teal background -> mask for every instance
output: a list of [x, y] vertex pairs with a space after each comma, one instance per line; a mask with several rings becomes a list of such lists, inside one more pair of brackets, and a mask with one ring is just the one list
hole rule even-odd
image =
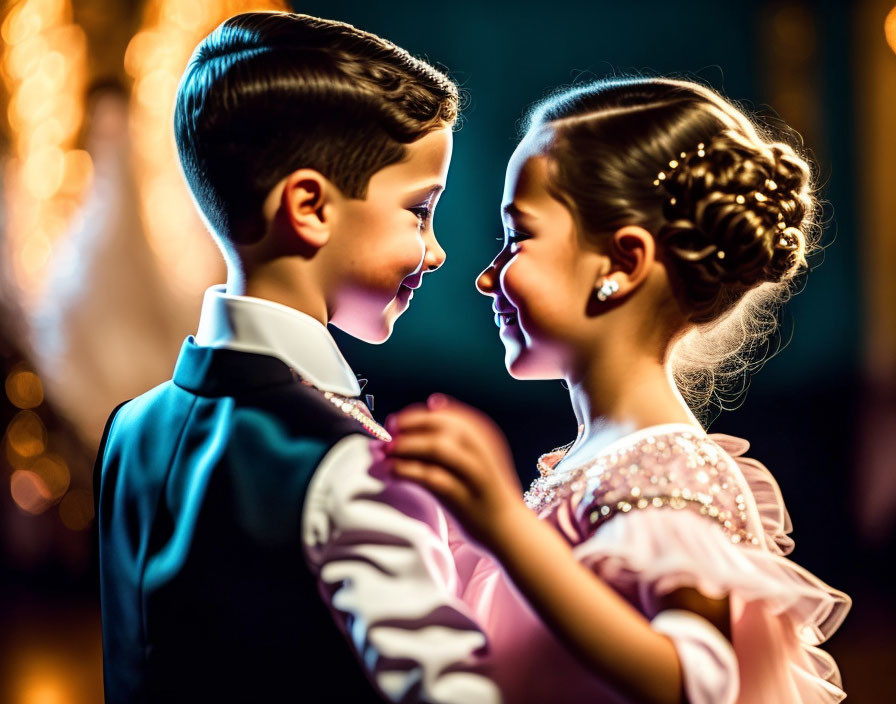
[[[892, 593], [896, 533], [874, 542], [857, 528], [872, 498], [862, 484], [861, 429], [893, 408], [892, 389], [871, 387], [862, 375], [862, 342], [868, 330], [859, 257], [864, 243], [856, 204], [858, 132], [869, 120], [857, 113], [858, 64], [852, 58], [858, 41], [884, 41], [883, 30], [859, 14], [870, 0], [767, 0], [729, 4], [704, 0], [613, 2], [607, 0], [425, 3], [407, 1], [317, 0], [292, 4], [296, 11], [342, 20], [381, 35], [450, 72], [467, 96], [446, 191], [435, 217], [436, 232], [449, 257], [444, 267], [426, 280], [387, 344], [366, 345], [333, 330], [354, 371], [368, 378], [378, 419], [440, 390], [487, 411], [506, 432], [524, 486], [533, 478], [538, 454], [573, 439], [576, 425], [561, 381], [518, 382], [507, 375], [489, 300], [476, 292], [472, 282], [497, 252], [505, 164], [519, 138], [519, 124], [528, 106], [557, 87], [618, 74], [672, 75], [697, 78], [753, 111], [774, 117], [773, 83], [787, 72], [768, 60], [778, 43], [786, 49], [794, 39], [775, 29], [778, 13], [789, 7], [804, 10], [815, 47], [806, 59], [815, 129], [807, 145], [818, 160], [819, 195], [825, 201], [823, 250], [814, 259], [806, 287], [785, 309], [778, 342], [783, 347], [754, 378], [739, 408], [721, 414], [709, 429], [749, 439], [748, 455], [766, 464], [778, 480], [794, 524], [795, 561], [853, 597], [855, 606], [841, 629], [824, 647], [837, 658], [851, 702], [896, 702], [890, 671], [896, 659], [896, 621]], [[0, 540], [0, 556], [5, 578], [0, 583], [0, 701], [15, 669], [35, 653], [61, 654], [52, 667], [101, 682], [96, 536], [64, 529], [54, 512], [33, 518], [22, 516], [8, 492], [0, 510], [6, 541]], [[75, 3], [76, 14], [94, 23], [91, 57], [125, 43], [138, 26], [145, 0], [85, 2]], [[42, 413], [51, 431], [74, 435], [67, 421], [47, 402]], [[0, 343], [9, 372], [19, 348], [4, 329]], [[117, 27], [108, 37], [95, 29], [101, 16]], [[9, 402], [0, 408], [5, 425], [17, 411]]]
[[[537, 455], [574, 438], [576, 430], [566, 391], [560, 381], [520, 382], [508, 377], [490, 303], [473, 288], [475, 278], [497, 252], [501, 228], [498, 214], [506, 162], [518, 141], [521, 118], [532, 103], [559, 86], [615, 74], [641, 73], [694, 77], [762, 116], [777, 117], [766, 95], [771, 71], [758, 44], [769, 34], [761, 32], [780, 3], [712, 3], [689, 0], [680, 3], [524, 2], [481, 6], [471, 2], [431, 5], [400, 1], [384, 7], [355, 1], [303, 2], [296, 10], [348, 22], [383, 36], [448, 71], [468, 95], [446, 190], [435, 217], [436, 232], [449, 257], [441, 270], [427, 278], [389, 341], [380, 346], [366, 345], [334, 331], [353, 369], [369, 379], [379, 418], [435, 391], [447, 392], [490, 413], [508, 435], [524, 486], [534, 477]], [[818, 142], [807, 145], [818, 160], [820, 196], [825, 202], [824, 250], [815, 256], [805, 289], [785, 307], [776, 347], [783, 347], [753, 379], [739, 409], [722, 413], [709, 429], [750, 439], [752, 455], [769, 466], [779, 481], [797, 530], [798, 561], [839, 586], [851, 568], [829, 561], [832, 549], [860, 558], [852, 546], [849, 469], [854, 459], [854, 422], [861, 328], [856, 228], [853, 219], [853, 155], [849, 52], [851, 13], [847, 5], [830, 2], [813, 5], [818, 114]]]
[[[518, 382], [507, 376], [489, 300], [476, 292], [472, 282], [497, 251], [501, 232], [498, 214], [506, 161], [518, 141], [520, 121], [529, 105], [556, 87], [615, 74], [641, 73], [696, 77], [751, 110], [774, 116], [763, 90], [766, 80], [758, 46], [760, 25], [774, 9], [775, 3], [644, 2], [633, 4], [554, 2], [524, 2], [480, 6], [471, 2], [431, 5], [401, 1], [382, 6], [364, 2], [303, 2], [295, 10], [341, 20], [379, 34], [448, 71], [468, 95], [447, 186], [435, 217], [436, 233], [449, 256], [442, 270], [428, 277], [390, 340], [381, 346], [368, 346], [335, 332], [355, 370], [372, 379], [369, 388], [386, 411], [432, 390], [448, 391], [500, 413], [525, 407], [528, 415], [519, 421], [528, 429], [543, 423], [550, 443], [563, 442], [575, 432], [564, 389], [559, 382]], [[755, 397], [780, 400], [851, 382], [856, 372], [860, 324], [851, 185], [848, 44], [850, 11], [836, 3], [825, 3], [814, 16], [823, 112], [819, 117], [822, 143], [808, 145], [818, 158], [827, 224], [824, 239], [829, 248], [816, 257], [806, 290], [790, 303], [782, 316], [781, 339], [788, 346], [754, 378], [744, 411]], [[725, 413], [716, 423], [729, 426]]]

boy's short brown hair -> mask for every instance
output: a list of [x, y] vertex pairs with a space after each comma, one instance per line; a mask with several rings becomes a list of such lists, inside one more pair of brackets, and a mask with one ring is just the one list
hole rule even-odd
[[377, 171], [404, 158], [406, 146], [434, 129], [455, 124], [458, 112], [458, 88], [446, 75], [387, 41], [344, 23], [284, 12], [250, 12], [228, 18], [198, 45], [180, 82], [174, 112], [175, 139], [183, 171], [200, 210], [213, 231], [226, 245], [254, 243], [264, 235], [263, 202], [272, 188], [290, 172], [302, 167], [318, 170], [349, 197], [364, 198], [370, 177]]

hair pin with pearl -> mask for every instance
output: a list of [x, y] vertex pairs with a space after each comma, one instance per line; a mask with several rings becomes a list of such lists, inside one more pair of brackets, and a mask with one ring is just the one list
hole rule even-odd
[[[673, 158], [668, 163], [669, 170], [659, 172], [653, 182], [653, 186], [658, 186], [669, 177], [674, 170], [680, 166], [682, 162], [688, 158], [687, 152], [681, 151], [678, 159]], [[705, 144], [701, 142], [697, 146], [696, 155], [699, 157], [705, 157]]]
[[777, 247], [782, 249], [795, 250], [799, 248], [800, 244], [800, 239], [802, 236], [802, 232], [798, 229], [794, 227], [786, 227], [781, 233], [777, 243]]
[[[780, 235], [775, 247], [794, 250], [799, 248], [800, 238], [803, 234], [796, 228], [787, 226], [783, 212], [778, 212], [776, 225]], [[653, 182], [653, 186], [658, 186], [668, 180], [674, 170], [678, 168], [689, 157], [687, 152], [681, 151], [677, 159], [673, 158], [668, 163], [668, 170], [659, 172]], [[765, 203], [769, 201], [769, 197], [762, 191], [771, 192], [778, 190], [778, 184], [772, 179], [765, 179], [762, 189], [753, 191], [749, 194], [757, 203]], [[606, 300], [612, 293], [607, 289], [598, 288], [598, 300]], [[701, 142], [697, 146], [695, 153], [697, 157], [705, 157], [705, 143]], [[738, 205], [746, 205], [748, 197], [743, 194], [737, 194], [734, 199]], [[717, 259], [725, 259], [726, 255], [725, 250], [719, 249], [714, 253]], [[758, 226], [755, 231], [757, 236], [762, 236], [766, 231], [766, 227]], [[677, 198], [670, 197], [668, 203], [673, 206], [677, 204]]]

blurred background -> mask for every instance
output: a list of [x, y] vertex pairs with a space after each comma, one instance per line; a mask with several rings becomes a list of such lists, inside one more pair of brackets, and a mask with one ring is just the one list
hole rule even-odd
[[[497, 251], [504, 164], [514, 148], [524, 108], [556, 86], [617, 73], [675, 74], [698, 78], [771, 121], [784, 120], [798, 131], [819, 164], [820, 195], [826, 202], [824, 244], [805, 288], [784, 310], [778, 353], [764, 365], [739, 408], [720, 414], [709, 429], [745, 437], [778, 479], [793, 519], [797, 561], [855, 599], [852, 613], [827, 647], [838, 660], [851, 702], [895, 702], [896, 626], [891, 585], [896, 497], [896, 11], [893, 0], [722, 3], [694, 0], [631, 3], [516, 0], [504, 3], [325, 0], [291, 5], [290, 9], [346, 21], [381, 35], [448, 70], [469, 95], [448, 184], [434, 224], [449, 257], [438, 276], [429, 277], [389, 343], [372, 348], [335, 333], [355, 371], [369, 379], [378, 418], [438, 389], [492, 413], [510, 437], [524, 483], [532, 479], [538, 454], [573, 439], [576, 427], [560, 382], [519, 383], [507, 377], [489, 302], [474, 291], [473, 279]], [[16, 704], [88, 703], [102, 700], [101, 648], [91, 473], [95, 451], [109, 410], [169, 377], [183, 337], [195, 331], [203, 290], [224, 278], [223, 266], [190, 201], [177, 168], [170, 116], [178, 79], [195, 44], [226, 16], [250, 9], [287, 9], [282, 3], [241, 0], [20, 0], [2, 5], [0, 73], [0, 380], [0, 701]]]

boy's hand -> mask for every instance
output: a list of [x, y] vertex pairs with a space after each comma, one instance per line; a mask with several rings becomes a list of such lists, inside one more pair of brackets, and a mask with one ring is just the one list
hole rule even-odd
[[512, 536], [518, 521], [536, 517], [522, 503], [522, 493], [506, 439], [496, 424], [482, 412], [441, 394], [435, 394], [429, 398], [426, 405], [419, 404], [409, 407], [387, 419], [386, 427], [394, 438], [385, 448], [395, 476], [415, 482], [437, 495], [472, 535], [499, 553], [503, 541]]

